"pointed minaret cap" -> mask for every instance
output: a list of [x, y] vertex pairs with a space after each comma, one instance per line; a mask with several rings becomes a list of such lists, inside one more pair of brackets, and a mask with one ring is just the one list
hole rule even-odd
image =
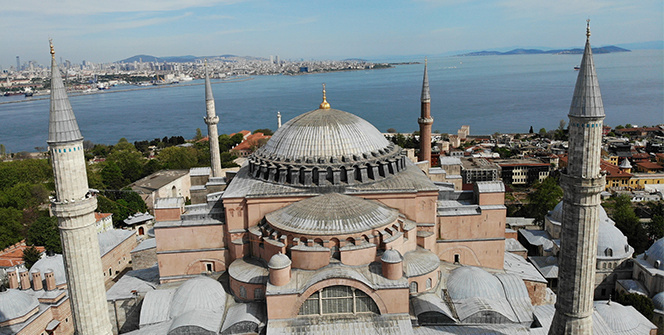
[[55, 60], [55, 54], [52, 42], [53, 41], [49, 40], [50, 48], [50, 52], [52, 56], [51, 67], [51, 90], [50, 101], [49, 134], [47, 143], [53, 144], [70, 142], [83, 139], [76, 121], [74, 114], [67, 96], [65, 88]]
[[425, 57], [425, 63], [423, 79], [422, 91], [421, 98], [421, 102], [429, 102], [430, 100], [430, 95], [429, 84], [427, 66], [427, 60]]
[[319, 107], [319, 109], [329, 109], [331, 108], [329, 103], [327, 102], [326, 97], [326, 93], [325, 84], [323, 84], [323, 100]]
[[592, 55], [592, 51], [589, 40], [590, 36], [589, 19], [587, 21], [586, 41], [585, 48], [577, 79], [569, 114], [570, 116], [585, 117], [605, 117], [601, 95]]
[[213, 94], [212, 92], [211, 85], [208, 73], [208, 71], [207, 58], [205, 61], [205, 99], [206, 101], [210, 100], [214, 100]]

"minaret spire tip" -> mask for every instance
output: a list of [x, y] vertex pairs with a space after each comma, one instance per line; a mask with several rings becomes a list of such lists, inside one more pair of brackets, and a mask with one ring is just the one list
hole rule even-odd
[[586, 36], [589, 38], [591, 35], [589, 24], [590, 23], [590, 19], [589, 18], [586, 20], [587, 24]]
[[52, 57], [52, 59], [55, 59], [55, 54], [54, 47], [52, 41], [52, 40], [50, 37], [49, 39], [50, 53]]
[[323, 84], [323, 91], [322, 89], [323, 96], [323, 100], [319, 107], [319, 109], [330, 109], [330, 104], [327, 102], [326, 97], [326, 84]]

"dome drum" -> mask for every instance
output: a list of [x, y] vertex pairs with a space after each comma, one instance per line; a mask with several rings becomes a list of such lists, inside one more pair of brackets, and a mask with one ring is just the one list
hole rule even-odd
[[339, 164], [337, 158], [312, 160], [307, 160], [303, 163], [295, 162], [280, 162], [262, 158], [258, 155], [252, 156], [249, 160], [249, 171], [254, 178], [277, 183], [311, 187], [331, 185], [337, 185], [361, 183], [379, 180], [395, 174], [405, 169], [406, 165], [406, 157], [402, 155], [399, 147], [392, 145], [391, 151], [382, 155], [375, 153], [365, 154], [360, 157], [354, 156], [352, 160], [342, 157], [341, 162], [348, 162]]

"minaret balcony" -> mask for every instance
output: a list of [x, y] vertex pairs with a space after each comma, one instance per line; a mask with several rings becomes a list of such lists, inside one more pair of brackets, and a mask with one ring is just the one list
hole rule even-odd
[[422, 117], [418, 118], [418, 123], [421, 124], [428, 124], [428, 125], [432, 124], [434, 120], [431, 117], [427, 118], [420, 118]]
[[51, 210], [54, 216], [63, 218], [68, 217], [66, 218], [76, 217], [88, 214], [93, 212], [97, 207], [97, 201], [96, 197], [92, 196], [87, 196], [80, 199], [72, 199], [60, 201], [51, 201]]
[[217, 116], [210, 117], [208, 116], [209, 117], [204, 117], [204, 122], [208, 125], [214, 125], [218, 124], [219, 120], [219, 117]]

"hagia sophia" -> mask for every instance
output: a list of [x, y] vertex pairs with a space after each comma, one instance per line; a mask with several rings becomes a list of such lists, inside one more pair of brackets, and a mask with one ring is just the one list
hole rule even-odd
[[[126, 276], [131, 294], [125, 299], [138, 326], [127, 334], [510, 334], [657, 334], [657, 327], [633, 308], [612, 301], [609, 295], [617, 281], [629, 288], [642, 283], [660, 311], [664, 309], [663, 281], [660, 265], [664, 257], [664, 240], [660, 240], [645, 253], [632, 260], [633, 250], [598, 203], [604, 180], [599, 168], [599, 150], [604, 112], [590, 46], [588, 29], [585, 49], [570, 110], [570, 152], [568, 172], [561, 178], [566, 197], [546, 218], [546, 236], [527, 240], [548, 243], [541, 263], [556, 262], [556, 293], [535, 265], [507, 250], [505, 188], [501, 181], [478, 182], [462, 188], [456, 170], [431, 166], [431, 123], [429, 85], [425, 63], [421, 99], [419, 161], [411, 161], [402, 148], [387, 140], [373, 125], [354, 114], [332, 108], [324, 87], [320, 106], [288, 121], [234, 173], [224, 174], [219, 163], [216, 112], [210, 82], [206, 75], [206, 114], [204, 118], [210, 136], [211, 166], [191, 179], [192, 205], [157, 206], [154, 215], [162, 218], [153, 227], [158, 277], [152, 285], [139, 276]], [[106, 294], [93, 215], [97, 200], [87, 186], [81, 136], [53, 57], [53, 81], [49, 142], [57, 192], [51, 208], [59, 221], [64, 253], [60, 263], [23, 272], [0, 297], [0, 334], [110, 334], [119, 332], [118, 311], [108, 307], [113, 287]], [[618, 272], [624, 262], [635, 262], [634, 273]], [[58, 314], [68, 315], [66, 328]]]

